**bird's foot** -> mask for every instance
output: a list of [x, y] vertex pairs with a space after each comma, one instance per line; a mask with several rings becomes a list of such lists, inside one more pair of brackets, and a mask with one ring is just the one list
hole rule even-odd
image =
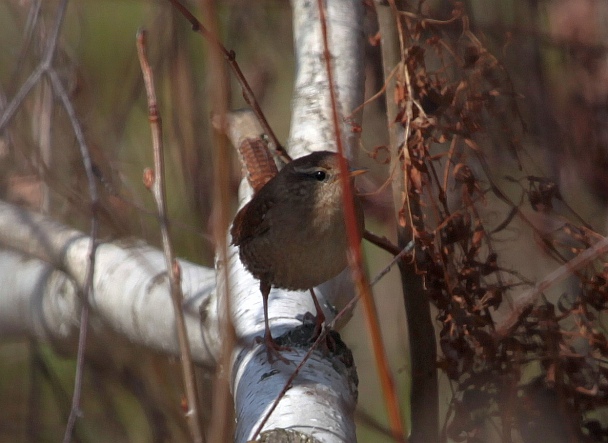
[[277, 343], [273, 338], [265, 335], [264, 337], [256, 337], [255, 341], [259, 344], [264, 344], [266, 348], [267, 356], [269, 363], [273, 363], [277, 360], [279, 360], [286, 364], [291, 364], [292, 362], [286, 358], [281, 354], [281, 351], [291, 351], [292, 349], [287, 346], [282, 346]]
[[308, 324], [314, 323], [314, 329], [311, 338], [312, 341], [316, 340], [321, 334], [325, 328], [325, 316], [320, 317], [318, 316], [315, 317], [311, 312], [305, 312], [303, 319], [303, 323]]
[[[330, 328], [325, 322], [325, 316], [313, 316], [313, 313], [307, 312], [303, 319], [304, 323], [310, 323], [314, 322], [314, 328], [313, 333], [310, 339], [310, 343], [316, 341], [326, 328]], [[320, 344], [320, 350], [325, 354], [335, 351], [336, 347], [335, 341], [330, 333], [328, 333], [325, 338]]]

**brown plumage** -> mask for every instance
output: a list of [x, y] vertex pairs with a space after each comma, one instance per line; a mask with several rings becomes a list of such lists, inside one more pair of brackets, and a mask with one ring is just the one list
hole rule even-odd
[[[236, 215], [231, 231], [233, 244], [239, 247], [240, 258], [247, 269], [259, 280], [264, 303], [265, 325], [265, 337], [270, 361], [279, 348], [273, 341], [268, 324], [267, 301], [271, 286], [292, 290], [311, 289], [337, 275], [347, 266], [348, 241], [345, 226], [338, 154], [326, 151], [320, 151], [297, 159], [289, 163], [256, 194]], [[359, 198], [353, 197], [360, 237], [363, 231], [364, 219]], [[324, 319], [323, 313], [312, 291], [311, 293], [317, 310], [317, 326], [319, 330]], [[349, 175], [358, 175], [363, 170], [354, 170]]]

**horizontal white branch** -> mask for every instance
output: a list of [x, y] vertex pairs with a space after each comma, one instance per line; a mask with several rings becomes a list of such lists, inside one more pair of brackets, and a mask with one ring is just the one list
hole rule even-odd
[[[0, 201], [0, 245], [18, 252], [4, 250], [0, 256], [0, 336], [26, 335], [42, 339], [69, 339], [75, 336], [79, 323], [81, 300], [78, 290], [83, 286], [88, 264], [90, 237], [43, 216]], [[102, 243], [97, 247], [93, 290], [88, 301], [95, 318], [135, 343], [170, 354], [179, 355], [165, 262], [162, 253], [140, 242], [123, 243]], [[187, 329], [194, 361], [208, 365], [214, 363], [217, 347], [215, 296], [215, 271], [181, 260], [182, 282]], [[201, 313], [205, 320], [201, 323]]]

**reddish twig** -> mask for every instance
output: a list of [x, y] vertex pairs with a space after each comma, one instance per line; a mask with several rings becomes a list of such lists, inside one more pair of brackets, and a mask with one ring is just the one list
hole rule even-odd
[[[223, 282], [222, 290], [218, 295], [219, 332], [222, 339], [220, 356], [213, 383], [213, 391], [209, 437], [212, 442], [232, 441], [233, 406], [230, 388], [230, 369], [237, 338], [232, 319], [229, 274], [227, 233], [230, 222], [230, 177], [228, 173], [230, 166], [229, 150], [226, 145], [226, 138], [214, 133], [213, 166], [214, 170], [213, 185], [212, 231], [216, 245], [217, 262], [224, 264], [217, 267], [217, 280]], [[219, 42], [217, 25], [219, 21], [213, 0], [202, 0], [201, 4], [204, 15], [209, 18], [209, 29], [199, 28], [209, 43], [208, 72], [207, 78], [211, 79], [211, 107], [220, 128], [224, 133], [227, 124], [228, 92], [228, 76], [221, 56], [226, 56], [226, 51]], [[261, 112], [258, 106], [256, 114], [259, 120]]]
[[173, 302], [177, 332], [180, 351], [183, 377], [187, 400], [187, 411], [186, 415], [193, 442], [204, 442], [201, 425], [194, 370], [188, 338], [186, 330], [182, 303], [183, 295], [181, 288], [181, 269], [174, 255], [169, 233], [169, 225], [166, 207], [166, 193], [164, 185], [164, 166], [161, 117], [158, 110], [152, 70], [147, 60], [146, 47], [146, 34], [143, 30], [137, 33], [137, 49], [147, 95], [149, 116], [153, 146], [155, 172], [149, 169], [144, 172], [144, 182], [147, 188], [152, 191], [157, 208], [164, 254], [169, 276], [171, 297]]
[[392, 434], [396, 441], [407, 442], [404, 429], [398, 398], [388, 362], [386, 351], [382, 340], [377, 313], [370, 287], [363, 269], [362, 257], [357, 226], [351, 186], [349, 180], [347, 163], [344, 157], [344, 148], [342, 144], [341, 127], [337, 107], [337, 100], [334, 88], [334, 81], [329, 48], [327, 24], [323, 0], [318, 0], [319, 16], [323, 41], [323, 52], [328, 79], [328, 83], [332, 112], [332, 117], [339, 156], [345, 215], [346, 229], [349, 240], [351, 265], [356, 286], [363, 301], [364, 311], [371, 338], [374, 353], [381, 384], [386, 404]]

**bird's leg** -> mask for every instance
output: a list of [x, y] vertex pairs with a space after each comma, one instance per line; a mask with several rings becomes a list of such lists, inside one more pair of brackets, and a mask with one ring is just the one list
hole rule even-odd
[[[315, 327], [313, 332], [312, 341], [316, 340], [322, 332], [325, 325], [325, 320], [326, 318], [313, 289], [311, 287], [310, 291], [317, 313], [315, 320]], [[336, 347], [336, 343], [331, 334], [328, 334], [324, 341], [321, 345], [321, 349], [324, 354], [328, 354], [326, 353], [329, 352], [335, 351]]]
[[310, 292], [317, 312], [315, 322], [315, 327], [313, 337], [315, 340], [322, 332], [325, 320], [325, 316], [316, 296], [313, 288], [310, 288]]
[[264, 342], [266, 347], [267, 354], [269, 363], [273, 363], [275, 361], [275, 357], [287, 364], [289, 364], [289, 360], [281, 355], [280, 351], [291, 349], [288, 347], [278, 345], [272, 337], [270, 327], [269, 329], [268, 310], [268, 301], [271, 285], [260, 280], [260, 289], [263, 299], [263, 303], [265, 326]]

